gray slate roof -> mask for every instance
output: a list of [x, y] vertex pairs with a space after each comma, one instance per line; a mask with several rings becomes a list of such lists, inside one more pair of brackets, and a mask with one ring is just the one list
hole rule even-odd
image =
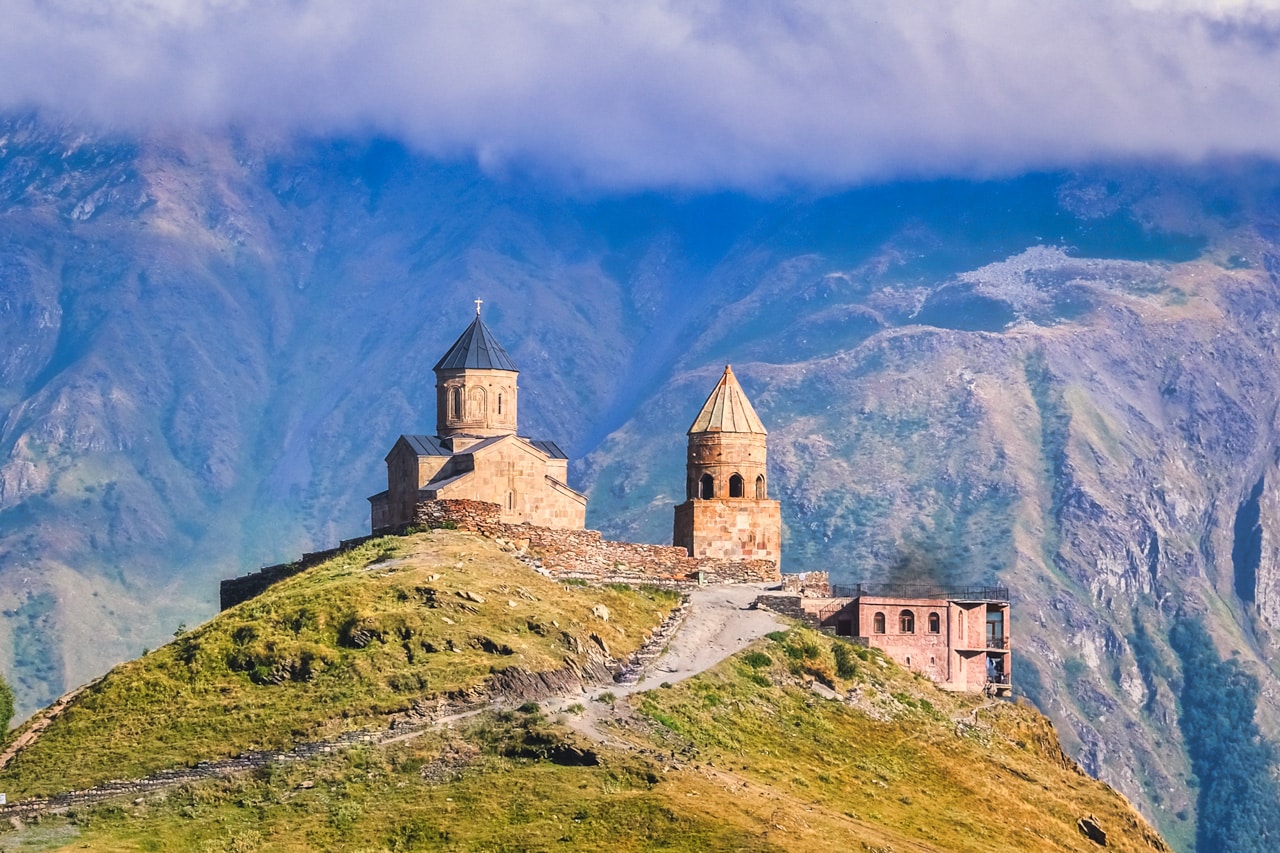
[[[401, 436], [419, 456], [451, 456], [455, 454], [446, 447], [438, 437], [425, 435], [406, 435]], [[554, 441], [546, 440], [536, 440], [519, 437], [545, 454], [550, 458], [559, 459], [568, 459], [567, 455], [558, 446]], [[464, 452], [471, 453], [507, 436], [493, 436], [468, 447]]]
[[567, 455], [558, 446], [555, 442], [548, 440], [538, 440], [526, 439], [529, 443], [543, 452], [550, 458], [559, 459], [568, 459]]
[[401, 437], [406, 440], [414, 451], [420, 456], [451, 456], [451, 451], [444, 447], [440, 439], [434, 436], [420, 435], [402, 435]]
[[464, 369], [491, 369], [518, 372], [517, 368], [509, 356], [477, 315], [474, 321], [463, 333], [434, 367], [433, 371]]

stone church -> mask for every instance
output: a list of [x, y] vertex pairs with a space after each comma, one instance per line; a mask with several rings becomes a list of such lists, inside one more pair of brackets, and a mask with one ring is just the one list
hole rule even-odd
[[730, 560], [766, 560], [781, 563], [781, 523], [780, 502], [768, 499], [766, 430], [729, 365], [723, 374], [687, 432], [686, 501], [675, 507], [673, 545], [685, 548], [691, 556]]
[[568, 457], [553, 441], [532, 439], [518, 435], [518, 369], [482, 321], [478, 304], [475, 319], [433, 368], [436, 377], [437, 425], [435, 435], [401, 435], [386, 457], [388, 489], [370, 497], [372, 531], [378, 534], [415, 521], [419, 502], [435, 500], [480, 500], [500, 506], [502, 523], [528, 523], [542, 527], [584, 529], [587, 497], [567, 486]]

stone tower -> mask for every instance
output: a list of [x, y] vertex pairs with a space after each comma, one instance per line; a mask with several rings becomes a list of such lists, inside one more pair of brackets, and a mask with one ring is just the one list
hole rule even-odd
[[780, 562], [780, 502], [768, 499], [766, 430], [728, 365], [725, 370], [688, 432], [686, 501], [675, 508], [673, 545], [685, 548], [691, 556], [733, 560], [758, 559]]
[[488, 437], [515, 434], [517, 430], [517, 368], [483, 323], [477, 306], [476, 318], [433, 368], [437, 378], [437, 436], [444, 439], [460, 436]]

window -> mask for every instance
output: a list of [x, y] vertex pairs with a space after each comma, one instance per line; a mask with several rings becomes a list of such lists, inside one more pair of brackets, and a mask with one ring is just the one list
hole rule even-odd
[[503, 397], [500, 391], [497, 396], [497, 414], [502, 416], [503, 410]]
[[514, 510], [514, 492], [510, 491], [507, 494], [507, 510]]
[[886, 630], [886, 620], [884, 612], [876, 612], [873, 617], [873, 629], [875, 634], [884, 634]]
[[729, 496], [732, 498], [742, 498], [744, 495], [744, 480], [740, 475], [735, 473], [730, 477], [729, 484]]
[[1004, 624], [1003, 613], [998, 609], [989, 609], [986, 615], [987, 648], [1004, 648]]
[[757, 500], [764, 500], [766, 497], [766, 490], [765, 479], [763, 475], [759, 475], [756, 479], [755, 484], [755, 496]]
[[911, 667], [911, 658], [910, 656], [906, 656], [905, 663], [907, 667]]
[[702, 475], [699, 481], [699, 493], [698, 497], [702, 499], [711, 499], [714, 495], [714, 479], [709, 473]]
[[912, 611], [908, 610], [901, 611], [899, 621], [900, 633], [907, 634], [914, 634], [914, 615]]
[[462, 390], [460, 386], [456, 386], [452, 388], [450, 396], [451, 417], [455, 419], [461, 419], [462, 415]]
[[929, 633], [934, 634], [940, 634], [940, 616], [936, 613], [930, 613], [928, 619]]

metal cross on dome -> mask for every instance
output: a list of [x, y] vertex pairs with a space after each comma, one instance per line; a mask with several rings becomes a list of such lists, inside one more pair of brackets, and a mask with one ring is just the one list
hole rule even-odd
[[481, 307], [483, 300], [478, 298], [474, 300], [476, 307], [476, 313], [479, 317], [481, 312]]

